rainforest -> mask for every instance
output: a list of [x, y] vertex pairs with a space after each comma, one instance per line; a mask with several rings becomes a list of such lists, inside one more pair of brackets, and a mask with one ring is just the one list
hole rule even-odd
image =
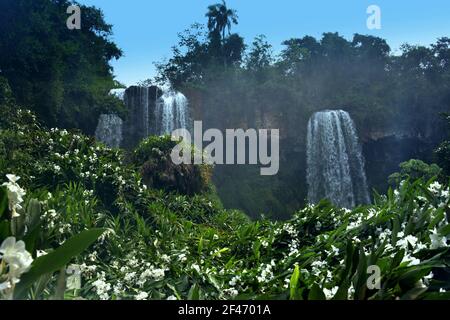
[[[320, 30], [320, 35], [307, 35], [301, 30], [291, 30], [295, 36], [276, 44], [263, 34], [247, 39], [238, 32], [253, 21], [243, 22], [238, 9], [224, 1], [204, 6], [192, 20], [164, 56], [154, 62], [154, 72], [132, 83], [120, 81], [115, 66], [118, 61], [127, 61], [127, 52], [114, 37], [119, 27], [108, 23], [108, 14], [90, 1], [46, 0], [0, 0], [0, 299], [9, 300], [450, 300], [450, 43], [448, 27], [430, 44], [403, 43], [394, 51], [387, 40], [370, 31], [345, 36], [333, 30]], [[67, 19], [80, 12], [81, 28], [69, 28]], [[196, 133], [194, 122], [200, 121], [204, 129]], [[160, 44], [153, 40], [151, 49], [158, 52]], [[186, 161], [174, 161], [174, 152]], [[363, 25], [367, 16], [362, 8]]]

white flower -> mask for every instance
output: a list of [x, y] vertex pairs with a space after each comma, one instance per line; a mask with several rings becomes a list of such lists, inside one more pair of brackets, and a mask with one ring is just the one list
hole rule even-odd
[[331, 290], [326, 288], [323, 289], [323, 291], [325, 295], [327, 300], [331, 300], [336, 294], [339, 288], [339, 287], [335, 286], [337, 287], [332, 288]]
[[317, 221], [316, 226], [315, 225], [316, 230], [320, 231], [319, 230], [321, 229], [322, 225], [320, 221]]
[[37, 250], [36, 255], [36, 257], [40, 257], [48, 254], [46, 251], [42, 250]]
[[7, 290], [12, 288], [11, 283], [8, 281], [4, 281], [6, 282], [0, 283], [0, 292]]
[[5, 239], [0, 247], [0, 257], [4, 262], [8, 264], [9, 270], [8, 277], [10, 281], [14, 284], [19, 283], [21, 275], [29, 270], [33, 261], [31, 254], [25, 249], [25, 243], [21, 241], [16, 242], [16, 239], [13, 237], [9, 237]]
[[332, 244], [331, 248], [334, 254], [337, 255], [339, 254], [339, 248], [338, 248], [333, 245]]
[[414, 257], [409, 255], [406, 255], [402, 258], [404, 259], [400, 262], [402, 263], [406, 262], [407, 264], [407, 266], [414, 266], [420, 264], [420, 259], [418, 259]]
[[144, 292], [140, 292], [139, 294], [135, 296], [135, 299], [138, 300], [146, 300], [148, 297], [149, 296], [148, 293]]
[[166, 263], [170, 263], [171, 261], [170, 255], [169, 257], [167, 254], [163, 254], [161, 257], [161, 260]]
[[133, 280], [136, 276], [136, 272], [129, 272], [131, 273], [127, 273], [124, 277], [124, 280], [128, 282]]
[[428, 275], [423, 278], [423, 280], [424, 284], [428, 286], [430, 283], [430, 281], [434, 276], [433, 272], [430, 272]]
[[436, 229], [434, 229], [430, 235], [430, 237], [429, 235], [431, 241], [430, 248], [432, 249], [436, 249], [447, 246], [447, 241], [446, 237], [441, 237], [438, 233]]
[[17, 182], [20, 178], [20, 177], [10, 174], [6, 175], [7, 179], [8, 177], [9, 182], [4, 183], [1, 185], [7, 188], [8, 199], [9, 201], [9, 210], [11, 211], [13, 219], [14, 218], [20, 216], [17, 212], [17, 210], [22, 209], [21, 205], [23, 201], [23, 197], [24, 197], [26, 193], [25, 190], [20, 187], [17, 183]]
[[229, 281], [229, 285], [235, 287], [239, 280], [241, 279], [240, 276], [235, 276]]
[[440, 188], [441, 190], [441, 185], [440, 183], [436, 181], [437, 182], [432, 183], [428, 188], [429, 191], [435, 194], [439, 194]]
[[165, 300], [178, 300], [174, 295], [170, 295], [172, 296], [170, 296]]
[[409, 243], [410, 243], [412, 247], [415, 247], [418, 241], [418, 238], [412, 235], [409, 235], [405, 237], [405, 240]]
[[104, 275], [102, 275], [102, 277], [91, 284], [96, 287], [96, 292], [99, 297], [103, 300], [107, 300], [109, 299], [109, 295], [108, 293], [111, 289], [111, 285], [104, 280]]
[[236, 297], [238, 295], [238, 291], [236, 289], [232, 288], [228, 289], [226, 289], [223, 291], [224, 295], [228, 296], [232, 298]]
[[447, 199], [449, 198], [449, 195], [450, 193], [448, 189], [446, 190], [442, 190], [441, 195], [443, 197]]
[[407, 249], [408, 245], [408, 243], [413, 247], [415, 247], [418, 242], [418, 238], [412, 235], [409, 235], [404, 238], [397, 241], [396, 246], [405, 249]]
[[200, 274], [200, 266], [197, 264], [192, 264], [191, 268], [196, 271]]

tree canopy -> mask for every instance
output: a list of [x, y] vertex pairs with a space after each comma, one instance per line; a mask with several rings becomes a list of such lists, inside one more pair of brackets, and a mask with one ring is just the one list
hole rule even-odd
[[80, 5], [82, 17], [81, 30], [69, 30], [65, 24], [69, 16], [66, 11], [73, 2], [66, 0], [1, 0], [0, 5], [0, 67], [1, 75], [7, 78], [18, 103], [34, 110], [48, 126], [77, 127], [91, 134], [95, 128], [97, 115], [104, 111], [123, 111], [122, 103], [108, 94], [110, 90], [118, 86], [113, 76], [110, 60], [121, 58], [122, 52], [110, 39], [113, 27], [104, 21], [103, 13], [97, 8]]

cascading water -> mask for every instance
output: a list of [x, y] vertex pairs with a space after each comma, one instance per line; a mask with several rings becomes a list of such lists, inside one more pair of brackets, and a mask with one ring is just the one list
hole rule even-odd
[[108, 146], [114, 148], [120, 147], [122, 140], [122, 130], [123, 122], [121, 118], [114, 114], [100, 114], [98, 125], [95, 134], [97, 140], [103, 142]]
[[156, 103], [155, 115], [156, 121], [156, 125], [157, 131], [159, 135], [167, 134], [171, 134], [173, 130], [183, 128], [188, 128], [188, 100], [182, 93], [174, 91], [169, 89], [164, 91], [162, 95]]
[[97, 129], [96, 134], [97, 139], [112, 147], [134, 148], [141, 140], [146, 138], [151, 135], [159, 135], [170, 134], [176, 129], [189, 129], [189, 119], [188, 100], [182, 93], [169, 89], [162, 92], [155, 86], [148, 87], [132, 86], [125, 90], [121, 89], [113, 89], [110, 94], [118, 97], [122, 99], [128, 111], [127, 119], [123, 122], [120, 118], [111, 114], [101, 115]]
[[347, 112], [340, 110], [316, 112], [309, 120], [307, 138], [307, 169], [308, 199], [310, 203], [316, 203], [325, 197], [337, 206], [348, 208], [352, 208], [356, 205], [370, 203], [367, 182], [364, 167], [364, 161], [353, 121]]

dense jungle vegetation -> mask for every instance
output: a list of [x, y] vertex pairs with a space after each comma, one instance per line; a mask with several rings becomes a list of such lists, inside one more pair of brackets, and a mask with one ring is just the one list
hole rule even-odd
[[[334, 33], [325, 33], [321, 40], [310, 37], [288, 40], [282, 53], [276, 57], [262, 35], [246, 50], [244, 39], [229, 31], [238, 21], [237, 13], [222, 3], [208, 7], [206, 31], [199, 25], [182, 35], [171, 59], [159, 64], [159, 79], [183, 90], [198, 90], [204, 105], [211, 109], [205, 112], [208, 121], [220, 128], [245, 115], [245, 123], [259, 118], [252, 113], [257, 110], [277, 115], [275, 121], [284, 123], [287, 137], [298, 136], [296, 119], [307, 120], [312, 111], [325, 106], [347, 105], [360, 128], [395, 128], [427, 136], [430, 129], [438, 142], [429, 157], [435, 164], [414, 160], [403, 163], [396, 174], [384, 178], [392, 187], [383, 194], [373, 193], [373, 204], [352, 209], [337, 208], [326, 200], [295, 209], [286, 221], [252, 219], [243, 211], [225, 209], [215, 189], [211, 166], [173, 166], [168, 157], [175, 143], [168, 137], [148, 137], [134, 150], [110, 149], [91, 137], [98, 115], [104, 111], [126, 112], [121, 102], [107, 93], [118, 86], [109, 60], [120, 57], [122, 51], [110, 40], [111, 30], [99, 9], [82, 7], [88, 14], [84, 29], [75, 35], [65, 28], [67, 0], [5, 0], [0, 3], [0, 269], [0, 298], [5, 299], [248, 299], [337, 300], [450, 299], [449, 203], [450, 143], [444, 112], [450, 110], [450, 39], [442, 38], [429, 47], [404, 46], [401, 55], [392, 55], [386, 41], [371, 36], [357, 35], [349, 41]], [[368, 269], [371, 265], [379, 267], [381, 278], [373, 282]]]

